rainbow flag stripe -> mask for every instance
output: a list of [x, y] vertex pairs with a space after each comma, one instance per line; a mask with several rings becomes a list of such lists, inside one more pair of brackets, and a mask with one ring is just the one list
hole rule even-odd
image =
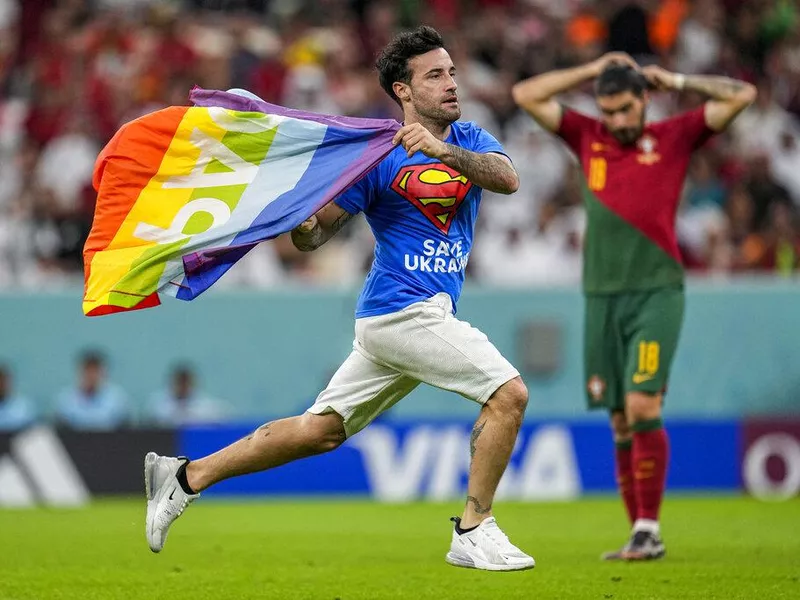
[[83, 305], [84, 314], [93, 316], [158, 306], [163, 294], [190, 301], [207, 289], [255, 245], [294, 228], [357, 181], [393, 149], [391, 139], [400, 126], [396, 121], [318, 115], [269, 104], [243, 90], [213, 91], [196, 88], [190, 93], [193, 107], [170, 107], [144, 116], [122, 126], [96, 160], [93, 184], [98, 194], [92, 228], [84, 249], [85, 286]]

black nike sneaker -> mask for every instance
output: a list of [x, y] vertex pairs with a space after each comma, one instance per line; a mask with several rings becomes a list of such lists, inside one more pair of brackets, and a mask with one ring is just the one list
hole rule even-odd
[[640, 561], [660, 559], [665, 556], [666, 550], [663, 542], [658, 535], [647, 531], [635, 531], [630, 541], [621, 552], [621, 559], [628, 561]]
[[624, 546], [618, 550], [609, 552], [606, 552], [601, 555], [601, 559], [605, 561], [616, 561], [624, 559], [624, 553], [630, 549], [632, 538]]

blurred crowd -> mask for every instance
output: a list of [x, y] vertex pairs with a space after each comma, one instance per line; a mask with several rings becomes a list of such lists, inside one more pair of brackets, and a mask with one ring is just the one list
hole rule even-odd
[[[94, 203], [91, 175], [96, 155], [123, 122], [165, 106], [185, 104], [192, 85], [215, 89], [246, 88], [271, 102], [323, 113], [398, 118], [399, 110], [379, 88], [373, 66], [375, 52], [402, 28], [428, 22], [442, 31], [456, 66], [464, 119], [473, 120], [502, 140], [521, 174], [521, 190], [511, 198], [485, 194], [470, 270], [474, 280], [491, 285], [574, 285], [580, 279], [582, 230], [581, 186], [575, 162], [560, 143], [514, 109], [509, 87], [521, 78], [591, 60], [608, 50], [627, 51], [643, 64], [654, 62], [684, 73], [722, 74], [754, 82], [759, 89], [758, 103], [739, 118], [732, 130], [698, 152], [690, 167], [678, 219], [680, 242], [689, 268], [706, 274], [757, 271], [787, 274], [800, 269], [800, 2], [794, 0], [467, 0], [0, 0], [0, 289], [58, 287], [82, 282], [82, 246], [90, 226]], [[372, 239], [362, 218], [317, 253], [297, 253], [285, 236], [256, 249], [218, 285], [265, 288], [293, 281], [349, 285], [358, 282], [371, 261]], [[647, 116], [654, 121], [699, 104], [702, 99], [688, 94], [661, 94], [654, 98]], [[564, 97], [565, 103], [589, 114], [596, 114], [590, 86]]]
[[77, 358], [75, 381], [66, 384], [54, 398], [30, 398], [15, 385], [13, 372], [9, 366], [0, 364], [0, 432], [15, 432], [42, 422], [51, 422], [63, 427], [83, 431], [109, 431], [133, 425], [156, 427], [172, 427], [220, 423], [231, 416], [230, 407], [225, 401], [213, 398], [204, 392], [198, 384], [196, 371], [188, 364], [173, 365], [166, 386], [153, 392], [138, 411], [125, 391], [109, 378], [107, 359], [103, 353], [95, 350], [87, 350]]

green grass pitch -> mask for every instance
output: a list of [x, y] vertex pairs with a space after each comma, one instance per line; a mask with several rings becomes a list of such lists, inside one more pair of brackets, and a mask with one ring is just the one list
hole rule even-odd
[[535, 570], [515, 573], [488, 573], [452, 567], [443, 562], [451, 531], [448, 517], [459, 512], [459, 503], [381, 505], [367, 501], [260, 501], [228, 502], [206, 498], [191, 506], [174, 527], [163, 553], [151, 554], [144, 539], [144, 500], [106, 500], [80, 510], [0, 510], [0, 596], [3, 600], [42, 599], [203, 599], [251, 598], [349, 600], [448, 598], [503, 599], [748, 599], [800, 598], [800, 500], [770, 505], [741, 497], [667, 499], [662, 522], [668, 553], [663, 561], [644, 564], [602, 563], [598, 554], [621, 545], [626, 533], [621, 504], [611, 497], [558, 504], [499, 503], [496, 507], [497, 520], [515, 542], [538, 560]]

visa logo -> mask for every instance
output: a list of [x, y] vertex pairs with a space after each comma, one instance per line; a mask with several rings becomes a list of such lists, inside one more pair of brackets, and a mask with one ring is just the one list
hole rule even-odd
[[[458, 425], [442, 427], [423, 425], [413, 428], [400, 438], [397, 432], [388, 427], [374, 424], [347, 442], [361, 452], [370, 488], [375, 498], [385, 501], [405, 501], [422, 498], [429, 500], [450, 500], [465, 495], [470, 461], [469, 447], [470, 431], [463, 426]], [[579, 497], [582, 487], [571, 431], [561, 424], [538, 427], [526, 436], [521, 432], [513, 452], [511, 461], [498, 487], [497, 498], [517, 500], [567, 500]]]

